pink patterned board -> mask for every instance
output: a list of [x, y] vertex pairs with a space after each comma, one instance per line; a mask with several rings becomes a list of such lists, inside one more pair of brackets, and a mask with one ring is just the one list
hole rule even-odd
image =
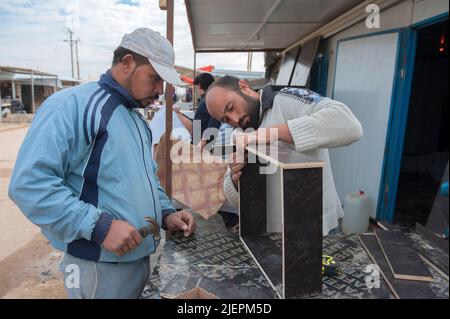
[[[216, 214], [225, 201], [225, 197], [223, 189], [223, 182], [225, 174], [227, 170], [227, 164], [223, 162], [219, 163], [203, 158], [201, 162], [197, 163], [189, 163], [185, 162], [177, 163], [172, 163], [172, 198], [183, 204], [199, 214], [206, 220]], [[163, 153], [164, 141], [159, 145], [156, 158], [159, 168], [158, 174], [163, 186], [164, 166]], [[195, 145], [186, 146], [191, 152], [195, 152]], [[210, 158], [211, 154], [206, 156]]]

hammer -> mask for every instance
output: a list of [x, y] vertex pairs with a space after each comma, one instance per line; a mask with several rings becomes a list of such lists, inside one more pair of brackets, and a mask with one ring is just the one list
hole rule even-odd
[[154, 219], [148, 216], [147, 215], [144, 219], [150, 224], [145, 226], [144, 226], [139, 229], [138, 231], [143, 238], [145, 238], [149, 236], [150, 235], [154, 236], [155, 241], [156, 240], [160, 240], [161, 239], [160, 232], [160, 227], [157, 221]]

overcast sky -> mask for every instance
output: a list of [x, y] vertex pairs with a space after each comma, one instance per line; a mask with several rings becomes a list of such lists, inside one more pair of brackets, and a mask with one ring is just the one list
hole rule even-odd
[[[166, 35], [166, 12], [159, 9], [159, 0], [73, 0], [69, 1], [53, 0], [0, 0], [0, 65], [34, 68], [64, 76], [71, 76], [70, 59], [70, 46], [63, 40], [68, 39], [67, 25], [72, 26], [76, 38], [81, 40], [79, 47], [79, 55], [81, 74], [82, 79], [95, 79], [109, 67], [112, 59], [112, 53], [119, 44], [123, 34], [128, 33], [139, 27], [149, 27]], [[182, 66], [193, 68], [193, 53], [192, 40], [185, 7], [184, 0], [175, 0], [175, 38], [176, 64]], [[247, 65], [247, 53], [229, 53], [225, 54], [197, 54], [197, 67], [213, 65], [217, 68], [245, 70]], [[253, 60], [253, 71], [264, 71], [263, 53], [256, 53]]]

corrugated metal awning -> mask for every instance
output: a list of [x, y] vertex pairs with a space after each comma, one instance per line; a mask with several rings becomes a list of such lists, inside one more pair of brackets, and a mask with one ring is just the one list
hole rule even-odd
[[199, 52], [244, 51], [281, 51], [303, 37], [313, 32], [354, 7], [365, 1], [361, 0], [232, 0], [185, 0], [193, 41], [194, 51]]
[[32, 69], [18, 67], [8, 66], [0, 66], [0, 72], [4, 72], [8, 73], [17, 74], [30, 75], [32, 74], [36, 76], [47, 76], [56, 77], [57, 75]]

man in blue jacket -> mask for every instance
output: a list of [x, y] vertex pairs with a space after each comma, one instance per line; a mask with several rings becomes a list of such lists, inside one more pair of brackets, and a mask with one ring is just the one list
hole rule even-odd
[[177, 85], [181, 82], [174, 68], [175, 54], [170, 42], [158, 33], [146, 28], [141, 28], [125, 35], [118, 49], [114, 53], [113, 66], [99, 80], [56, 93], [46, 100], [37, 113], [20, 150], [9, 188], [9, 196], [29, 219], [40, 228], [53, 247], [66, 253], [61, 265], [69, 298], [139, 298], [149, 277], [149, 255], [154, 253], [159, 243], [159, 238], [155, 236], [141, 237], [138, 229], [146, 225], [145, 217], [149, 216], [167, 230], [183, 230], [185, 236], [190, 236], [195, 230], [195, 223], [191, 214], [185, 211], [176, 212], [161, 186], [156, 174], [157, 167], [151, 155], [152, 134], [146, 122], [137, 110], [149, 104], [163, 92], [163, 81]]

